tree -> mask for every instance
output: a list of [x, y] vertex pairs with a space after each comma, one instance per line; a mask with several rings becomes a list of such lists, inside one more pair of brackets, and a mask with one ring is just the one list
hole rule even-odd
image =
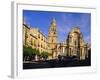
[[35, 60], [36, 53], [36, 49], [35, 48], [33, 49], [32, 47], [32, 53], [31, 58], [32, 56], [31, 60]]
[[24, 61], [29, 60], [30, 61], [32, 57], [33, 53], [33, 51], [32, 47], [28, 46], [27, 48], [27, 46], [23, 46], [23, 59]]
[[39, 50], [38, 50], [35, 48], [34, 47], [32, 55], [35, 60], [35, 56], [36, 56], [40, 57], [40, 53]]
[[39, 50], [36, 50], [36, 55], [39, 56], [40, 56], [40, 54]]
[[40, 54], [39, 50], [35, 48], [33, 48], [30, 46], [23, 46], [23, 60], [26, 61], [26, 60], [30, 61], [35, 60], [36, 55], [38, 60], [39, 59], [40, 61], [40, 58], [44, 58], [46, 60], [48, 57], [48, 53], [46, 52], [42, 52], [42, 54]]
[[47, 53], [49, 52], [43, 52], [42, 51], [41, 56], [45, 61], [47, 59], [49, 54]]
[[26, 61], [28, 54], [27, 47], [25, 46], [23, 46], [23, 61]]

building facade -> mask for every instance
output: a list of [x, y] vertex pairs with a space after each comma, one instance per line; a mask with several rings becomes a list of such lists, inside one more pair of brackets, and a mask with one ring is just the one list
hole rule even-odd
[[34, 50], [34, 48], [39, 50], [40, 54], [42, 52], [48, 52], [48, 42], [46, 41], [48, 41], [46, 37], [45, 38], [45, 34], [44, 36], [42, 32], [41, 32], [36, 28], [31, 28], [29, 27], [25, 24], [23, 24], [23, 35], [24, 33], [23, 38], [23, 44], [26, 46], [31, 46]]
[[37, 42], [38, 46], [37, 49], [39, 49], [40, 53], [43, 52], [48, 52], [48, 41], [45, 35], [39, 30], [38, 31], [37, 37], [38, 36]]
[[66, 52], [67, 48], [66, 42], [60, 42], [62, 43], [57, 43], [57, 55], [56, 56], [60, 55], [65, 56], [66, 56], [66, 54], [67, 50]]
[[83, 59], [87, 58], [88, 52], [88, 44], [86, 43], [85, 42], [83, 38], [82, 32], [81, 34], [79, 27], [78, 29], [78, 27], [74, 27], [71, 32], [69, 32], [67, 40], [66, 38], [67, 49], [67, 53], [66, 51], [68, 57], [69, 56], [75, 56], [79, 59], [81, 59], [79, 60]]
[[25, 24], [23, 24], [23, 44], [27, 46], [30, 45], [30, 27], [29, 27]]

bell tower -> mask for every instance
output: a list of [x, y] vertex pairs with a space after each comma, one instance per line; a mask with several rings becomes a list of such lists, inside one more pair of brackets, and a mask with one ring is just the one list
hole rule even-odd
[[57, 34], [56, 25], [56, 21], [54, 17], [51, 23], [51, 25], [49, 29], [48, 40], [48, 45], [49, 43], [48, 47], [49, 45], [49, 50], [51, 54], [52, 58], [54, 58], [56, 56], [57, 52], [56, 53], [57, 40]]

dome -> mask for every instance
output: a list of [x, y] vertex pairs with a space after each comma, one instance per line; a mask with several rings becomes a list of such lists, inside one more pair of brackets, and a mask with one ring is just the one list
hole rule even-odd
[[80, 28], [78, 27], [73, 27], [72, 31], [70, 32], [73, 33], [79, 33], [80, 35], [81, 31], [80, 33]]

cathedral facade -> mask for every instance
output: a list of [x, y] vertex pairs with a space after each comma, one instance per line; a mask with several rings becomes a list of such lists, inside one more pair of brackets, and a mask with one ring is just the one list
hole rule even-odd
[[74, 27], [71, 32], [69, 32], [67, 40], [66, 38], [67, 52], [67, 56], [75, 56], [79, 59], [81, 60], [82, 59], [88, 58], [88, 44], [84, 41], [82, 33], [80, 32], [80, 28], [76, 27]]

